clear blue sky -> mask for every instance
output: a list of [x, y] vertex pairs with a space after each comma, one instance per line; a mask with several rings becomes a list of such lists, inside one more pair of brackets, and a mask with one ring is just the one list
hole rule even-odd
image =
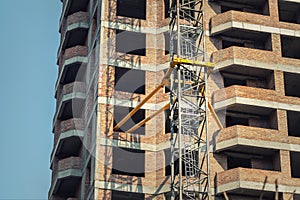
[[53, 135], [51, 132], [52, 120], [55, 106], [54, 95], [54, 85], [57, 74], [56, 55], [59, 40], [58, 27], [58, 22], [61, 9], [61, 5], [60, 0], [10, 0], [1, 2], [0, 25], [0, 57], [1, 61], [0, 86], [0, 132], [1, 136], [0, 143], [0, 199], [46, 199], [49, 187], [51, 176], [49, 166], [50, 154], [52, 149], [53, 139]]

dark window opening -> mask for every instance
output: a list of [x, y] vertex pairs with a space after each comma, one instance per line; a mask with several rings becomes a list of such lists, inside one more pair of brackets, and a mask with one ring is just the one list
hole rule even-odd
[[250, 154], [232, 153], [228, 153], [227, 160], [227, 165], [228, 169], [239, 168], [237, 167], [248, 168], [257, 169], [273, 171], [280, 171], [280, 156], [279, 151], [275, 151], [266, 155], [258, 155]]
[[240, 167], [247, 168], [251, 168], [251, 160], [249, 159], [242, 158], [232, 157], [228, 156], [227, 159], [227, 166], [228, 170], [231, 169]]
[[292, 178], [300, 178], [300, 152], [290, 152], [290, 158], [291, 174]]
[[230, 78], [224, 77], [224, 87], [228, 87], [234, 85], [238, 85], [245, 86], [247, 85], [246, 80], [242, 80]]
[[[120, 129], [116, 131], [125, 132], [144, 119], [145, 119], [145, 111], [144, 109], [140, 109], [123, 125], [122, 125]], [[114, 106], [114, 126], [122, 120], [127, 114], [131, 112], [134, 108], [128, 107], [118, 106]], [[145, 135], [145, 125], [143, 125], [137, 129], [133, 132], [132, 133], [134, 134]]]
[[164, 0], [164, 18], [169, 18], [170, 17], [169, 8], [170, 10], [170, 6], [169, 3], [170, 5], [170, 0]]
[[222, 49], [223, 49], [234, 46], [240, 47], [244, 47], [248, 48], [272, 51], [271, 34], [267, 33], [261, 33], [253, 31], [232, 30], [232, 31], [228, 32], [231, 34], [225, 33], [222, 37], [221, 35], [222, 43]]
[[115, 90], [120, 91], [128, 92], [133, 93], [141, 94], [145, 94], [145, 71], [140, 70], [130, 69], [119, 67], [115, 67]]
[[285, 36], [281, 35], [281, 47], [282, 57], [292, 58], [296, 59], [300, 59], [300, 53], [299, 55], [300, 49], [300, 38], [294, 37]]
[[234, 117], [230, 116], [226, 116], [226, 127], [234, 126], [236, 125], [240, 125], [249, 126], [249, 122], [247, 118]]
[[222, 13], [233, 10], [238, 11], [243, 11], [243, 9], [241, 8], [237, 8], [226, 6], [222, 5], [224, 6], [221, 6], [221, 13]]
[[300, 8], [300, 4], [296, 2], [286, 1], [278, 0], [279, 16], [279, 20], [282, 21], [291, 23], [295, 23], [300, 24], [300, 14], [299, 12]]
[[[273, 129], [278, 130], [277, 111], [274, 109], [260, 109], [257, 107], [249, 107], [247, 108], [236, 108], [240, 110], [239, 111], [233, 110], [228, 110], [226, 113], [226, 119], [225, 117], [226, 123], [226, 127], [228, 127], [238, 125], [256, 127], [260, 128]], [[240, 109], [242, 109], [246, 110], [244, 112], [240, 112], [243, 111]]]
[[288, 134], [289, 136], [300, 137], [300, 112], [292, 111], [287, 111], [288, 130]]
[[300, 97], [300, 74], [284, 72], [284, 79], [285, 95], [287, 96]]
[[[234, 68], [234, 66], [232, 69], [228, 69], [228, 72], [221, 72], [224, 82], [224, 87], [228, 87], [234, 85], [245, 86], [258, 88], [269, 89], [275, 89], [274, 80], [274, 76], [273, 71], [269, 70], [265, 70], [250, 68], [242, 68], [238, 67]], [[235, 73], [230, 73], [234, 71], [239, 72], [239, 74]]]
[[112, 174], [116, 174], [133, 176], [144, 177], [145, 175], [145, 151], [143, 150], [132, 149], [116, 147], [113, 147], [113, 151]]
[[269, 15], [268, 1], [266, 0], [264, 0], [257, 3], [251, 3], [251, 1], [249, 1], [249, 4], [244, 3], [240, 2], [233, 2], [235, 1], [228, 2], [224, 1], [220, 1], [221, 7], [221, 11], [222, 13], [233, 10], [236, 11], [246, 12], [251, 13], [265, 15]]
[[144, 56], [146, 55], [146, 34], [144, 33], [135, 32], [119, 30], [116, 30], [116, 51], [122, 53], [137, 55]]
[[[170, 176], [171, 174], [171, 160], [172, 156], [171, 153], [171, 149], [169, 148], [170, 149], [166, 149], [164, 150], [165, 158], [165, 176]], [[174, 173], [175, 175], [179, 174], [179, 158], [176, 157], [174, 161]], [[185, 172], [186, 173], [184, 161], [182, 161], [182, 175], [185, 176]]]
[[244, 47], [244, 44], [242, 42], [238, 42], [230, 41], [222, 40], [222, 48], [224, 49], [232, 46], [243, 47]]
[[112, 190], [111, 197], [112, 200], [140, 200], [145, 199], [145, 194], [141, 193], [137, 193], [127, 192]]
[[117, 0], [117, 16], [121, 16], [140, 19], [146, 20], [146, 0]]
[[169, 109], [168, 109], [164, 111], [165, 121], [165, 131], [166, 135], [167, 133], [171, 133], [171, 125], [170, 114], [171, 114]]

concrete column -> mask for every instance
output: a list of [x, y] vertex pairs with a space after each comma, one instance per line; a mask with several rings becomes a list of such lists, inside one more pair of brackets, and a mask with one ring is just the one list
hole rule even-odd
[[274, 70], [274, 83], [276, 92], [277, 92], [284, 96], [285, 94], [284, 79], [284, 75], [283, 71]]
[[271, 34], [272, 50], [277, 56], [281, 56], [282, 55], [281, 50], [281, 39], [279, 34]]
[[274, 20], [279, 20], [278, 5], [278, 0], [270, 0], [268, 1], [269, 7], [269, 11], [270, 17]]
[[291, 174], [290, 159], [290, 152], [285, 150], [280, 150], [280, 160], [282, 176], [287, 178], [291, 178]]
[[287, 111], [283, 110], [277, 110], [278, 127], [279, 132], [282, 137], [288, 137], [288, 132], [287, 117]]

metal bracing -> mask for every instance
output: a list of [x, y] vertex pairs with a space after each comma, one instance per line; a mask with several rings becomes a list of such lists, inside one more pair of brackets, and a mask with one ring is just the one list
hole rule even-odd
[[[170, 111], [171, 109], [171, 129], [172, 133], [171, 140], [171, 149], [172, 157], [171, 164], [172, 174], [171, 179], [172, 199], [210, 199], [209, 162], [209, 148], [207, 124], [207, 112], [208, 102], [205, 97], [207, 74], [207, 67], [212, 67], [210, 63], [205, 63], [204, 25], [203, 12], [203, 0], [172, 0], [170, 3], [170, 18], [171, 52], [171, 66], [173, 65], [175, 70], [172, 71], [171, 78]], [[175, 163], [179, 163], [179, 166], [175, 166]], [[178, 159], [179, 162], [174, 162]]]

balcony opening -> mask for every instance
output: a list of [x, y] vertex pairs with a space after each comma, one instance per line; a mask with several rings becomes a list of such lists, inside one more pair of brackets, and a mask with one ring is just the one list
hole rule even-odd
[[146, 34], [144, 33], [134, 32], [130, 31], [116, 30], [116, 51], [122, 53], [137, 55], [142, 56], [146, 56]]
[[[143, 109], [139, 109], [125, 124], [121, 126], [121, 128], [117, 131], [121, 132], [125, 132], [144, 119], [145, 119], [145, 110]], [[129, 113], [134, 109], [130, 107], [117, 106], [114, 106], [114, 127], [118, 123]], [[145, 125], [143, 125], [133, 132], [132, 133], [134, 134], [145, 135]]]
[[246, 86], [251, 87], [267, 89], [275, 89], [274, 78], [274, 76], [273, 71], [269, 70], [264, 70], [252, 68], [244, 68], [246, 67], [241, 68], [237, 66], [238, 70], [232, 69], [228, 69], [225, 71], [221, 72], [224, 82], [224, 87], [228, 87], [234, 85]]
[[144, 177], [145, 175], [145, 151], [143, 150], [131, 149], [127, 148], [113, 147], [113, 149], [112, 174], [116, 174], [132, 176]]
[[287, 115], [288, 129], [288, 134], [289, 136], [300, 137], [300, 123], [299, 125], [300, 117], [300, 112], [292, 111], [287, 111]]
[[68, 16], [77, 12], [84, 11], [82, 12], [86, 12], [88, 9], [88, 1], [73, 1], [75, 2], [71, 1], [73, 2], [67, 2], [70, 3], [70, 7], [68, 13], [66, 13]]
[[248, 31], [236, 29], [232, 29], [232, 30], [226, 32], [222, 34], [221, 38], [222, 42], [222, 49], [224, 49], [233, 46], [250, 48], [263, 50], [272, 51], [271, 34], [269, 33], [265, 33], [253, 31]]
[[237, 0], [232, 0], [234, 1], [217, 1], [220, 2], [221, 9], [221, 13], [222, 13], [233, 10], [236, 11], [246, 12], [251, 13], [265, 15], [269, 15], [269, 11], [268, 2], [267, 0], [257, 1], [246, 1], [242, 2]]
[[299, 11], [300, 9], [300, 4], [296, 2], [280, 0], [278, 0], [279, 16], [279, 20], [282, 21], [291, 23], [295, 23], [300, 24], [300, 15]]
[[269, 110], [260, 110], [259, 108], [249, 106], [251, 107], [245, 108], [247, 107], [243, 108], [249, 112], [243, 112], [231, 110], [227, 110], [226, 115], [226, 127], [234, 126], [235, 125], [239, 125], [255, 127], [270, 129], [278, 129], [277, 124], [277, 114], [276, 110], [273, 109]]
[[249, 159], [242, 158], [236, 157], [232, 157], [228, 156], [227, 159], [227, 167], [228, 171], [230, 169], [241, 167], [246, 168], [251, 168], [251, 160]]
[[227, 115], [226, 118], [226, 127], [228, 127], [236, 125], [240, 125], [249, 126], [249, 119], [247, 118], [243, 118], [231, 116]]
[[243, 168], [259, 169], [264, 170], [276, 171], [280, 171], [281, 170], [280, 165], [280, 155], [278, 150], [274, 151], [269, 151], [267, 155], [259, 155], [251, 153], [244, 153], [238, 152], [240, 153], [231, 152], [227, 152], [227, 170], [240, 167]]
[[285, 95], [287, 96], [300, 97], [300, 74], [284, 72], [284, 79]]
[[300, 59], [300, 53], [299, 55], [300, 49], [300, 38], [295, 37], [285, 36], [281, 35], [281, 47], [282, 57], [292, 58], [296, 59]]
[[111, 199], [114, 200], [138, 200], [145, 199], [145, 194], [141, 193], [126, 192], [114, 190], [112, 190], [111, 195]]
[[294, 152], [290, 151], [290, 160], [291, 174], [292, 178], [300, 178], [300, 152]]
[[78, 99], [80, 98], [76, 99], [69, 100], [63, 103], [61, 111], [58, 117], [58, 120], [64, 121], [72, 118], [81, 118], [82, 114], [82, 108], [84, 101], [84, 99]]
[[[164, 150], [165, 160], [165, 176], [170, 176], [171, 174], [171, 157], [172, 159], [171, 149], [169, 148]], [[177, 157], [175, 157], [174, 164], [174, 171], [175, 175], [179, 174], [179, 158]], [[182, 172], [183, 176], [185, 176], [185, 172], [186, 172], [185, 168], [185, 164], [183, 160], [182, 163]]]
[[130, 69], [119, 67], [115, 67], [115, 85], [114, 89], [118, 91], [122, 91], [127, 92], [141, 94], [145, 94], [145, 71], [140, 70]]
[[140, 19], [145, 20], [146, 18], [146, 0], [117, 0], [117, 16], [121, 16], [126, 17]]

